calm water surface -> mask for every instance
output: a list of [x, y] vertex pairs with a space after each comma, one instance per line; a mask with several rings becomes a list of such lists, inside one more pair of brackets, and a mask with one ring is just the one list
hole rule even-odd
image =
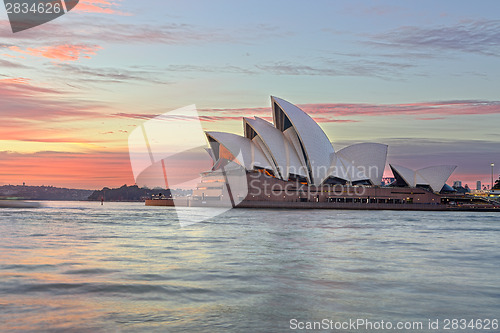
[[302, 321], [318, 321], [325, 318], [337, 321], [361, 318], [390, 321], [424, 321], [449, 318], [500, 318], [500, 214], [484, 213], [353, 211], [232, 210], [216, 220], [180, 228], [173, 209], [164, 207], [146, 207], [138, 203], [115, 203], [49, 202], [41, 209], [0, 209], [0, 331], [125, 332], [288, 332], [292, 317]]

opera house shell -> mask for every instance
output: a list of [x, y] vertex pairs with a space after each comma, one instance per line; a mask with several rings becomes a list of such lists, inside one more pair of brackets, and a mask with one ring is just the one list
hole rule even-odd
[[[223, 167], [230, 160], [244, 167], [249, 172], [259, 172], [279, 180], [297, 182], [313, 186], [336, 185], [355, 185], [381, 186], [387, 157], [388, 145], [374, 143], [361, 143], [346, 147], [336, 152], [327, 136], [318, 124], [306, 113], [298, 107], [285, 100], [271, 96], [273, 124], [261, 118], [243, 118], [244, 136], [222, 132], [206, 132], [210, 147], [209, 152], [214, 164], [213, 171]], [[456, 166], [437, 166], [414, 171], [404, 167], [391, 165], [396, 181], [393, 185], [403, 187], [424, 187], [439, 193]]]
[[396, 179], [395, 185], [413, 187], [428, 187], [431, 191], [440, 192], [443, 188], [447, 180], [456, 168], [454, 165], [445, 165], [422, 168], [414, 171], [405, 167], [390, 164], [390, 167]]

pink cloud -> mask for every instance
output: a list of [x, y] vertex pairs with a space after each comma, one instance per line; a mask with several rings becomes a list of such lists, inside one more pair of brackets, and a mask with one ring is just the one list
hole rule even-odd
[[76, 11], [91, 13], [109, 14], [122, 15], [129, 15], [131, 14], [124, 13], [117, 10], [114, 8], [119, 6], [118, 1], [94, 0], [81, 0], [75, 10]]
[[10, 98], [29, 97], [33, 96], [35, 94], [61, 94], [61, 92], [57, 90], [43, 87], [39, 87], [32, 85], [30, 79], [21, 77], [16, 77], [14, 78], [8, 78], [0, 79], [0, 96], [4, 102]]
[[[403, 115], [412, 116], [418, 120], [427, 120], [429, 121], [445, 119], [450, 116], [465, 115], [475, 115], [500, 114], [500, 101], [476, 101], [465, 100], [461, 101], [446, 101], [415, 103], [397, 104], [353, 104], [339, 103], [317, 104], [304, 104], [298, 105], [318, 123], [341, 123], [360, 122], [359, 118], [355, 120], [349, 117], [372, 116], [386, 116]], [[256, 107], [254, 108], [229, 108], [199, 109], [200, 115], [200, 119], [207, 122], [226, 121], [241, 121], [243, 117], [248, 117], [257, 116], [272, 121], [272, 112], [270, 107]], [[151, 119], [160, 114], [150, 114], [120, 113], [114, 115], [121, 117], [146, 120]]]
[[[412, 116], [416, 119], [421, 120], [433, 120], [444, 119], [449, 116], [499, 114], [500, 112], [500, 101], [466, 100], [459, 100], [457, 101], [445, 101], [414, 103], [396, 104], [336, 103], [314, 104], [307, 104], [297, 105], [301, 108], [318, 122], [356, 122], [360, 119], [353, 119], [350, 117], [371, 116], [397, 116], [401, 115]], [[271, 108], [265, 108], [257, 107], [255, 108], [247, 108], [205, 109], [199, 110], [206, 114], [210, 114], [213, 117], [218, 117], [230, 119], [236, 116], [271, 116]]]
[[377, 116], [400, 115], [412, 115], [416, 116], [429, 115], [433, 116], [430, 120], [436, 116], [470, 115], [485, 114], [493, 114], [500, 113], [500, 101], [462, 100], [457, 101], [446, 101], [398, 104], [346, 104], [342, 103], [320, 104], [304, 104], [300, 106], [303, 110], [312, 115], [324, 115], [344, 117], [349, 116]]
[[28, 78], [16, 77], [18, 78], [10, 78], [0, 79], [0, 84], [21, 84], [28, 85], [30, 81]]
[[[198, 120], [195, 117], [179, 117], [181, 116], [169, 117], [168, 115], [154, 114], [127, 113], [117, 113], [112, 116], [127, 118], [135, 119], [148, 120], [161, 116], [161, 120], [167, 121], [171, 119], [190, 121]], [[210, 116], [200, 115], [199, 120], [209, 122], [223, 121], [232, 120], [241, 121], [243, 117], [239, 116]]]
[[[16, 137], [22, 139], [22, 135], [28, 138], [34, 138], [35, 130], [40, 124], [62, 122], [67, 121], [94, 120], [105, 117], [107, 106], [79, 99], [65, 90], [59, 89], [55, 89], [42, 85], [38, 85], [27, 78], [19, 77], [0, 79], [0, 117], [2, 117], [2, 131], [0, 135], [3, 139]], [[40, 138], [51, 138], [52, 136], [47, 133], [40, 133]]]
[[97, 50], [102, 49], [102, 47], [95, 45], [82, 45], [65, 44], [61, 45], [49, 46], [37, 48], [28, 48], [24, 50], [17, 46], [10, 46], [9, 49], [16, 52], [33, 56], [38, 57], [43, 57], [51, 59], [55, 59], [61, 61], [76, 61], [81, 57], [88, 58], [92, 55], [95, 55]]

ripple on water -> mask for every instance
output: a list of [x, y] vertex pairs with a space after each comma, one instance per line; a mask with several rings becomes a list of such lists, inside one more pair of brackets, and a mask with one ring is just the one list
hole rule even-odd
[[102, 207], [95, 203], [67, 203], [51, 202], [39, 210], [0, 211], [0, 330], [40, 331], [194, 331], [273, 332], [288, 331], [289, 320], [293, 317], [305, 320], [368, 318], [388, 320], [423, 320], [461, 316], [481, 318], [497, 317], [500, 291], [499, 215], [490, 213], [396, 212], [269, 210], [231, 210], [219, 219], [183, 228], [179, 226], [173, 210], [150, 208], [134, 203], [110, 203]]

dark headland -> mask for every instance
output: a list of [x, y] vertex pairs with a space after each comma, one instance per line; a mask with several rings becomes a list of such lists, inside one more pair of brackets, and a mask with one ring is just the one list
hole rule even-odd
[[91, 190], [63, 188], [51, 186], [36, 186], [14, 185], [4, 185], [0, 187], [0, 199], [44, 200], [67, 201], [132, 201], [140, 202], [150, 198], [154, 195], [158, 196], [160, 193], [166, 197], [170, 197], [170, 190], [158, 188], [152, 189], [135, 185], [130, 186], [124, 185], [118, 188], [113, 188], [105, 187], [100, 190]]

